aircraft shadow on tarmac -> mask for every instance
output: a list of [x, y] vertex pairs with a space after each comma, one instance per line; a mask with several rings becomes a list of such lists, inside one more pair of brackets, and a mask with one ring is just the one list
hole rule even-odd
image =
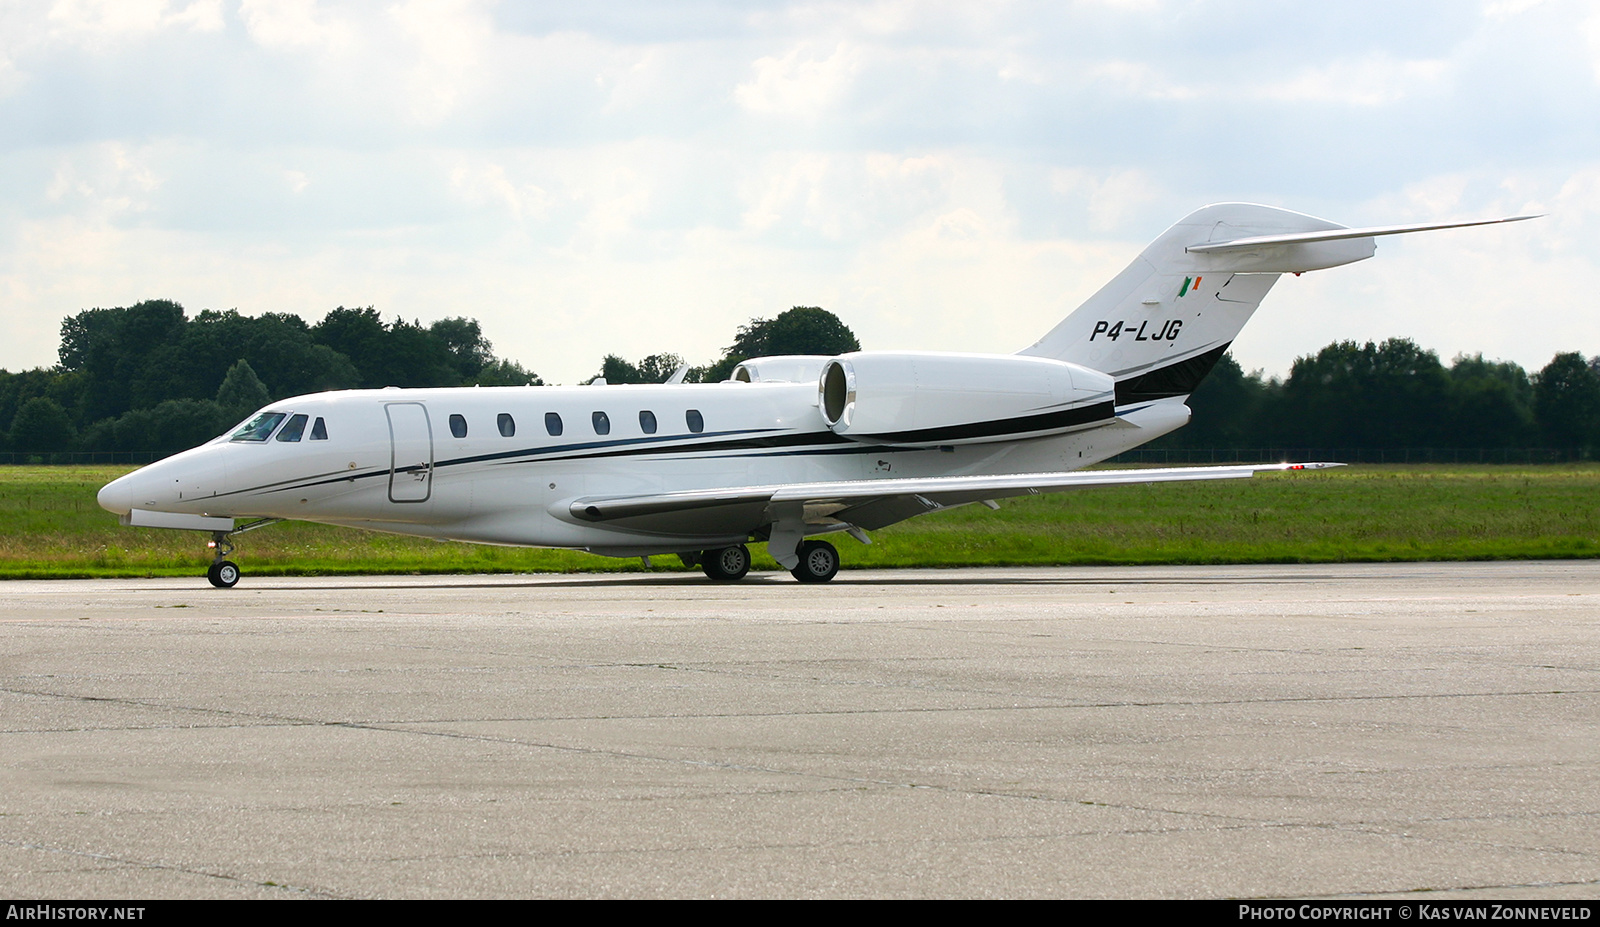
[[[858, 578], [841, 573], [832, 585], [881, 586], [1158, 586], [1298, 584], [1327, 581], [1336, 577], [1325, 574], [1255, 574], [1220, 577], [1137, 577], [1133, 576], [1059, 577], [986, 575], [982, 576], [943, 575], [936, 570], [906, 577]], [[464, 580], [403, 584], [406, 590], [469, 589], [527, 589], [663, 587], [697, 586], [707, 589], [772, 588], [798, 585], [785, 573], [775, 571], [769, 575], [752, 573], [738, 583], [710, 583], [696, 574], [687, 573], [664, 576], [631, 575], [614, 577], [525, 581]], [[373, 589], [371, 583], [345, 584], [335, 582], [323, 585], [275, 587], [287, 591], [356, 591]], [[256, 584], [253, 589], [264, 592], [269, 589]]]

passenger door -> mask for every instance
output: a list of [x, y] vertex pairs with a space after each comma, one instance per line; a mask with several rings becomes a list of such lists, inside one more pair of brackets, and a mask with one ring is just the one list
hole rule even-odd
[[430, 497], [433, 466], [433, 449], [429, 419], [426, 407], [420, 403], [388, 403], [386, 409], [391, 439], [391, 468], [389, 484], [389, 500], [396, 503], [415, 503], [427, 501]]

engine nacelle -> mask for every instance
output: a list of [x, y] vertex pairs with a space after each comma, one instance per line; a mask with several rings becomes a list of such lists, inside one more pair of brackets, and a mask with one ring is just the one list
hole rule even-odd
[[729, 379], [742, 382], [781, 382], [802, 383], [816, 381], [824, 364], [831, 359], [831, 355], [783, 355], [748, 359], [736, 365]]
[[819, 408], [826, 424], [837, 434], [864, 442], [931, 446], [982, 443], [1065, 432], [1109, 421], [1114, 417], [1114, 381], [1106, 374], [1063, 361], [1019, 355], [859, 352], [832, 357], [823, 367], [819, 379]]

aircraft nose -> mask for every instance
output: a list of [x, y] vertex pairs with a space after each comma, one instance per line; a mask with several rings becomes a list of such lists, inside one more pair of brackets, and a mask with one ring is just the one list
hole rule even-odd
[[134, 508], [155, 508], [159, 502], [157, 491], [162, 488], [162, 475], [152, 473], [154, 466], [147, 466], [119, 478], [105, 485], [97, 494], [97, 502], [102, 508], [119, 515], [126, 515]]
[[104, 509], [115, 514], [122, 515], [128, 514], [134, 506], [137, 494], [133, 481], [134, 474], [128, 474], [107, 484], [100, 489], [97, 495], [97, 503]]

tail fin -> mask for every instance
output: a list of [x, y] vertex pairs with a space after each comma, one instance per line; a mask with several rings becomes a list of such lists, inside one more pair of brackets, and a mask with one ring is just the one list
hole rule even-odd
[[1067, 361], [1110, 374], [1115, 379], [1118, 406], [1191, 393], [1226, 350], [1281, 274], [1329, 268], [1369, 258], [1375, 253], [1375, 236], [1522, 220], [1525, 216], [1481, 222], [1351, 229], [1307, 215], [1268, 206], [1235, 203], [1211, 205], [1196, 211], [1165, 231], [1135, 261], [1040, 340], [1019, 353]]

